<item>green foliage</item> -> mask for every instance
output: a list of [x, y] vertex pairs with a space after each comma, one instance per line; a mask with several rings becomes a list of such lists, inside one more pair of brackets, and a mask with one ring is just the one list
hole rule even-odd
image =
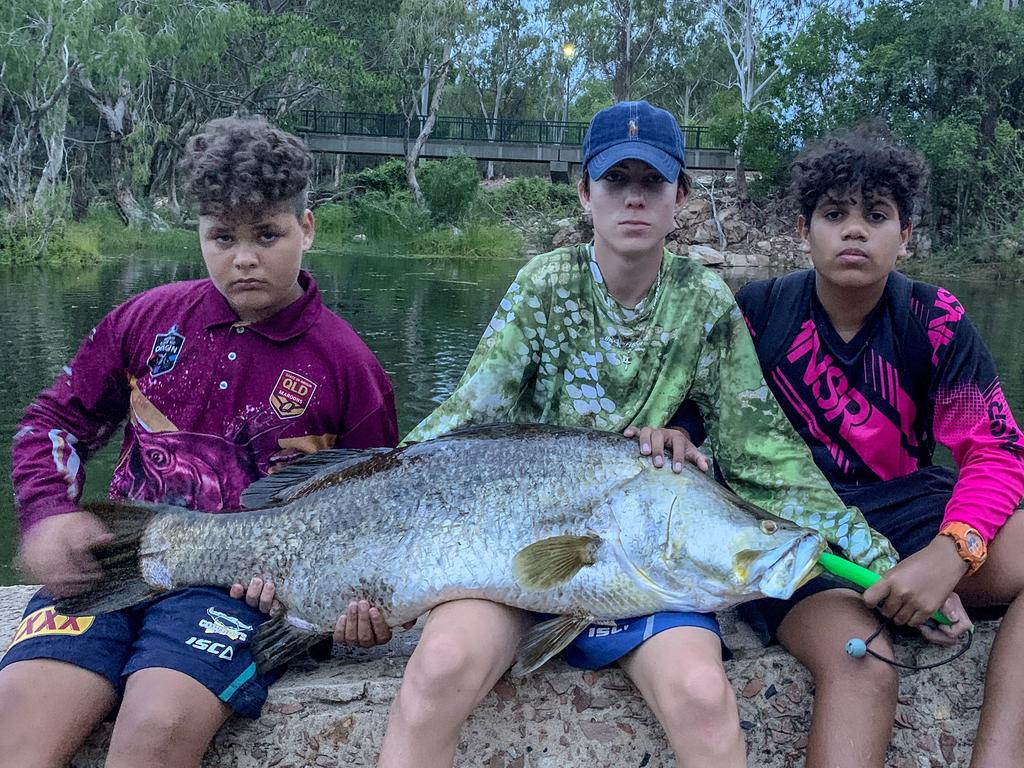
[[419, 253], [453, 257], [488, 258], [517, 257], [524, 251], [524, 242], [520, 234], [514, 230], [501, 225], [473, 222], [461, 230], [449, 227], [435, 228], [416, 238], [411, 245], [414, 251]]
[[465, 155], [460, 155], [440, 161], [428, 161], [421, 164], [417, 171], [417, 177], [432, 219], [437, 224], [449, 224], [462, 221], [468, 213], [479, 191], [480, 175], [477, 161]]
[[331, 203], [316, 208], [314, 212], [315, 217], [316, 237], [334, 238], [343, 236], [349, 233], [352, 229], [354, 221], [354, 213], [351, 205], [339, 203]]
[[62, 218], [54, 218], [38, 211], [21, 216], [7, 215], [0, 227], [0, 264], [78, 264], [97, 260], [99, 256], [98, 236], [94, 229]]
[[477, 200], [477, 208], [484, 217], [504, 219], [514, 219], [524, 215], [562, 218], [571, 214], [578, 206], [579, 202], [575, 186], [563, 183], [551, 183], [542, 177], [517, 177], [502, 185], [482, 193]]
[[364, 169], [352, 174], [346, 175], [344, 181], [344, 186], [350, 195], [357, 195], [369, 192], [379, 192], [385, 195], [391, 195], [406, 189], [405, 165], [401, 158], [391, 158], [375, 167]]
[[404, 190], [389, 196], [379, 191], [372, 191], [353, 200], [353, 227], [357, 233], [364, 234], [372, 241], [396, 241], [409, 240], [430, 226], [428, 214], [414, 202], [408, 193]]

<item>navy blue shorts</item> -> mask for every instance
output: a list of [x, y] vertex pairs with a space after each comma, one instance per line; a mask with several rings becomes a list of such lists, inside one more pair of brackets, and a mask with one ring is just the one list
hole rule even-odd
[[[585, 669], [598, 669], [616, 662], [655, 634], [676, 627], [696, 627], [708, 630], [718, 636], [721, 642], [721, 629], [714, 614], [693, 612], [662, 612], [650, 615], [617, 620], [614, 627], [592, 624], [563, 651], [563, 658], [572, 666]], [[722, 643], [723, 659], [731, 658], [731, 651]], [[541, 614], [536, 614], [542, 618], [554, 618]]]
[[53, 608], [53, 598], [41, 591], [32, 597], [5, 655], [0, 662], [0, 668], [22, 660], [49, 659], [63, 661], [99, 674], [108, 680], [119, 697], [123, 694], [126, 677], [146, 667], [178, 670], [199, 682], [242, 717], [257, 718], [267, 696], [268, 687], [282, 675], [283, 667], [264, 675], [257, 675], [250, 647], [256, 628], [269, 617], [241, 601], [231, 598], [225, 589], [198, 587], [173, 592], [129, 609], [87, 617], [61, 617]]
[[[902, 559], [919, 551], [929, 544], [938, 533], [955, 481], [953, 473], [948, 469], [932, 466], [897, 479], [868, 484], [835, 486], [835, 490], [846, 505], [859, 507], [871, 527], [888, 538]], [[828, 589], [855, 588], [849, 582], [824, 574], [803, 585], [787, 600], [766, 598], [739, 605], [739, 613], [767, 645], [775, 641], [778, 628], [790, 609], [803, 599]]]

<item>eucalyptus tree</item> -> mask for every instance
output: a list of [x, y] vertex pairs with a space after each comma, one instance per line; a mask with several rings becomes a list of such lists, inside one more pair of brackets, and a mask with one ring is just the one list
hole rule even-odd
[[416, 177], [416, 164], [436, 122], [438, 112], [454, 63], [455, 46], [464, 37], [467, 20], [467, 8], [462, 0], [402, 0], [391, 35], [388, 49], [390, 54], [389, 66], [396, 83], [396, 100], [405, 120], [405, 164], [407, 184], [414, 200], [422, 207], [425, 201]]
[[[460, 58], [459, 74], [461, 79], [471, 84], [480, 112], [487, 123], [487, 138], [495, 141], [498, 119], [509, 112], [509, 106], [515, 107], [514, 97], [522, 94], [541, 54], [541, 40], [539, 29], [530, 17], [530, 11], [525, 0], [470, 0], [465, 39]], [[493, 178], [493, 161], [487, 163], [487, 178]]]
[[1024, 9], [1008, 7], [998, 1], [973, 5], [966, 0], [883, 0], [868, 10], [853, 36], [858, 46], [858, 79], [854, 90], [861, 115], [879, 115], [923, 151], [931, 169], [930, 205], [925, 220], [945, 243], [956, 243], [965, 235], [995, 255], [1004, 242], [1016, 243], [1016, 256], [1024, 261], [1024, 46]]
[[827, 10], [841, 4], [844, 0], [711, 0], [708, 9], [709, 19], [728, 51], [735, 74], [733, 85], [739, 98], [740, 116], [737, 134], [734, 138], [736, 182], [740, 197], [747, 197], [746, 168], [745, 158], [747, 138], [752, 115], [761, 111], [769, 104], [770, 86], [783, 70], [783, 56], [817, 12]]
[[[92, 6], [88, 0], [9, 0], [0, 10], [0, 162], [0, 202], [16, 217], [27, 217], [33, 208], [43, 206], [54, 187], [63, 178], [65, 161], [65, 139], [70, 89], [80, 67], [76, 54], [76, 35], [91, 23]], [[37, 154], [41, 151], [45, 160], [40, 171]]]
[[674, 36], [680, 31], [671, 24], [679, 5], [692, 5], [691, 0], [549, 0], [547, 16], [572, 39], [579, 40], [574, 54], [582, 57], [591, 70], [602, 73], [614, 101], [635, 99], [648, 93], [660, 59], [673, 44]]

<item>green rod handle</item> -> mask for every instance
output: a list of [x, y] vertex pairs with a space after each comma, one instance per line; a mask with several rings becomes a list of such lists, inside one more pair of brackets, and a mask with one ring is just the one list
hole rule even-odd
[[[880, 579], [879, 575], [857, 564], [828, 552], [824, 552], [820, 556], [818, 562], [825, 570], [838, 577], [846, 580], [866, 590]], [[952, 625], [951, 621], [941, 612], [934, 612], [931, 618], [943, 625]]]

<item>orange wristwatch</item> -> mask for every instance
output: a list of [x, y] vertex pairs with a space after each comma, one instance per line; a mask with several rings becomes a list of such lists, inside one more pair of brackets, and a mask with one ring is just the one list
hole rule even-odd
[[942, 527], [939, 535], [946, 535], [953, 539], [958, 553], [963, 560], [968, 564], [968, 574], [973, 574], [983, 565], [987, 557], [987, 545], [983, 537], [973, 526], [960, 522], [951, 522]]

